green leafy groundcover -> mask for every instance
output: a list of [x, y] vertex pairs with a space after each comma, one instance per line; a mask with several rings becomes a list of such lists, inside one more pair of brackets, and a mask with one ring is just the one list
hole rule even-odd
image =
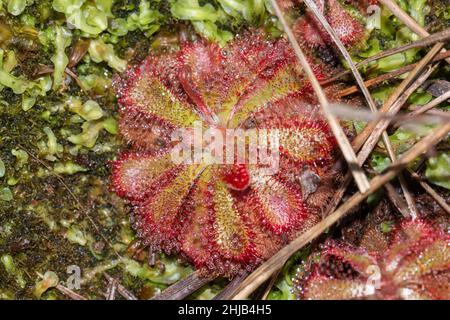
[[[121, 145], [117, 125], [117, 102], [111, 87], [113, 73], [125, 71], [127, 63], [142, 59], [149, 50], [177, 50], [179, 32], [192, 37], [200, 36], [223, 45], [244, 29], [254, 27], [264, 29], [270, 36], [280, 36], [280, 27], [268, 0], [0, 0], [0, 299], [28, 298], [57, 299], [66, 298], [53, 288], [59, 281], [68, 281], [71, 266], [80, 267], [83, 275], [80, 293], [89, 298], [103, 298], [105, 283], [101, 274], [106, 272], [121, 279], [122, 283], [141, 298], [148, 298], [192, 272], [192, 267], [174, 257], [161, 256], [154, 267], [148, 267], [146, 253], [130, 254], [136, 235], [131, 228], [127, 209], [121, 201], [108, 190], [109, 169], [108, 162], [114, 158]], [[368, 19], [371, 36], [366, 45], [354, 53], [354, 60], [359, 61], [378, 52], [418, 39], [384, 7], [378, 24]], [[449, 25], [450, 13], [445, 1], [401, 0], [398, 4], [423, 26], [429, 20], [437, 30]], [[429, 181], [444, 190], [449, 188], [450, 154], [443, 150], [427, 161], [425, 174]], [[415, 61], [424, 53], [419, 49], [412, 49], [372, 64], [364, 70], [365, 76], [373, 76], [393, 70]], [[295, 269], [308, 253], [303, 251], [291, 259], [282, 272], [269, 297], [273, 299], [292, 299], [292, 276]], [[408, 132], [400, 129], [389, 136], [397, 153], [401, 154], [427, 130]], [[209, 299], [220, 291], [225, 282], [219, 279], [196, 293], [193, 298]], [[370, 163], [374, 170], [381, 171], [390, 163], [381, 145], [373, 155]], [[410, 102], [419, 105], [429, 102], [432, 97], [424, 91], [413, 94]], [[392, 88], [388, 84], [372, 91], [378, 102], [384, 101]], [[292, 13], [286, 12], [290, 22], [304, 10], [297, 2]], [[77, 77], [66, 77], [71, 69]], [[94, 225], [102, 230], [102, 236], [97, 232]], [[128, 257], [119, 261], [118, 255]]]

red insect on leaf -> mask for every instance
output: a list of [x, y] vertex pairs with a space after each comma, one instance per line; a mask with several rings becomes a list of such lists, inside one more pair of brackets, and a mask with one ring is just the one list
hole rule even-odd
[[406, 220], [395, 230], [391, 244], [385, 252], [369, 252], [363, 248], [357, 248], [340, 243], [330, 242], [321, 253], [320, 261], [310, 265], [305, 273], [299, 275], [296, 281], [297, 294], [300, 299], [347, 299], [366, 298], [389, 299], [450, 299], [450, 236], [442, 230], [437, 230], [424, 221], [416, 221]]
[[[286, 241], [315, 224], [319, 218], [317, 211], [309, 207], [299, 179], [302, 169], [306, 167], [318, 177], [325, 175], [334, 159], [335, 140], [318, 107], [314, 106], [310, 88], [287, 42], [283, 40], [269, 41], [258, 35], [249, 35], [237, 39], [224, 48], [201, 40], [183, 45], [179, 52], [157, 56], [151, 55], [139, 65], [130, 69], [115, 83], [121, 106], [120, 132], [132, 149], [122, 153], [113, 164], [112, 185], [117, 194], [130, 201], [135, 209], [136, 227], [143, 242], [156, 250], [181, 253], [198, 268], [209, 273], [230, 276], [244, 269], [250, 269], [277, 251]], [[195, 127], [205, 130], [214, 130], [225, 133], [229, 129], [238, 129], [237, 139], [252, 130], [268, 132], [267, 142], [273, 133], [279, 138], [276, 150], [280, 154], [278, 169], [268, 174], [267, 170], [273, 163], [254, 163], [245, 158], [244, 163], [232, 158], [231, 163], [173, 162], [173, 151], [181, 144], [196, 143], [194, 138], [176, 134], [182, 128], [184, 133], [195, 132]], [[258, 153], [265, 149], [258, 145]]]

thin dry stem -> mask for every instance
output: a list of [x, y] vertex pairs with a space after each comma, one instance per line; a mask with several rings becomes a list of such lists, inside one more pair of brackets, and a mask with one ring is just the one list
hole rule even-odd
[[419, 183], [422, 187], [448, 214], [450, 214], [450, 207], [446, 201], [446, 200], [441, 197], [438, 193], [415, 172], [409, 169], [407, 171], [411, 176], [414, 179], [419, 182]]
[[128, 300], [138, 300], [131, 292], [122, 285], [120, 284], [118, 280], [112, 277], [106, 273], [104, 273], [104, 275], [108, 281], [115, 281], [115, 282], [117, 286], [117, 290], [121, 296]]
[[364, 81], [354, 63], [349, 53], [331, 26], [312, 0], [305, 0], [303, 1], [313, 13], [328, 33], [340, 51], [350, 68], [352, 73], [356, 80], [372, 112], [376, 112], [377, 110], [375, 103], [368, 90], [364, 83]]
[[232, 279], [228, 285], [218, 294], [212, 299], [215, 300], [228, 300], [232, 298], [233, 296], [237, 294], [237, 290], [239, 286], [242, 282], [248, 275], [248, 271], [245, 271], [241, 274], [240, 274]]
[[[425, 151], [429, 146], [437, 143], [450, 129], [450, 123], [446, 123], [441, 128], [437, 129], [419, 142], [389, 167], [394, 168], [381, 176], [375, 177], [371, 182], [371, 186], [370, 191], [363, 193], [358, 193], [354, 195], [331, 214], [304, 234], [282, 249], [254, 272], [241, 284], [239, 293], [234, 298], [241, 299], [245, 298], [267, 279], [275, 270], [279, 269], [292, 254], [317, 237], [347, 213], [349, 210], [362, 201], [371, 193], [396, 176], [397, 173], [410, 161]], [[410, 89], [411, 93], [426, 80], [433, 70], [433, 68], [431, 68], [416, 80], [417, 75], [422, 72], [425, 67], [432, 59], [437, 52], [442, 48], [442, 44], [436, 44], [433, 48], [430, 53], [423, 58], [405, 80], [399, 85], [380, 111], [385, 113], [390, 111], [391, 105], [403, 105], [410, 93], [406, 92], [402, 97], [402, 95], [407, 88], [412, 85], [414, 90]], [[380, 137], [381, 133], [385, 128], [379, 133], [371, 134], [373, 129], [377, 127], [377, 122], [373, 122], [368, 124], [361, 134], [355, 139], [354, 147], [357, 151], [368, 139], [365, 150], [359, 153], [358, 160], [360, 164], [364, 163]], [[336, 193], [328, 208], [334, 208], [338, 204], [351, 180], [348, 173], [344, 179], [342, 186]]]
[[[407, 100], [408, 96], [402, 95], [407, 88], [413, 84], [416, 79], [442, 47], [441, 43], [435, 44], [428, 54], [418, 62], [414, 69], [409, 74], [407, 78], [403, 80], [380, 109], [380, 112], [389, 114], [390, 115], [395, 114], [394, 110], [390, 110], [394, 103], [396, 107], [401, 106]], [[387, 126], [381, 131], [373, 133], [377, 125], [377, 122], [369, 122], [362, 132], [357, 136], [353, 142], [353, 145], [358, 151], [370, 135], [372, 138], [371, 144], [372, 146], [369, 151], [369, 144], [365, 149], [366, 153], [371, 151], [381, 135], [381, 133], [385, 130]], [[424, 76], [420, 77], [422, 83], [431, 75], [432, 69], [430, 69]], [[384, 125], [389, 123], [388, 118], [380, 121]], [[379, 129], [382, 126], [378, 126]]]
[[73, 300], [88, 300], [88, 299], [81, 295], [66, 287], [60, 284], [58, 284], [55, 288], [60, 292], [67, 296], [68, 297]]
[[450, 99], [450, 91], [447, 91], [447, 92], [438, 97], [427, 104], [422, 106], [415, 109], [411, 112], [408, 114], [411, 116], [416, 116], [424, 113], [435, 107], [441, 103], [449, 99]]
[[282, 269], [281, 267], [280, 269], [274, 272], [270, 278], [268, 282], [261, 295], [260, 300], [267, 300], [268, 296], [270, 293]]
[[108, 282], [108, 286], [106, 296], [106, 300], [115, 300], [117, 288], [117, 282], [114, 278], [113, 280]]
[[[353, 142], [355, 150], [359, 150], [363, 145], [364, 142], [372, 137], [370, 145], [366, 144], [366, 149], [358, 154], [358, 159], [360, 166], [366, 161], [377, 142], [380, 136], [379, 135], [375, 136], [376, 133], [372, 133], [379, 121], [377, 120], [369, 123], [361, 133], [357, 136]], [[351, 181], [349, 174], [347, 173], [340, 187], [336, 192], [330, 205], [327, 212], [332, 212], [337, 206], [345, 191], [348, 187]], [[405, 92], [401, 100], [405, 101], [396, 101], [397, 104], [402, 105], [413, 91], [430, 76], [433, 70], [431, 67], [427, 72], [416, 80], [412, 85], [410, 92]], [[402, 83], [394, 92], [388, 100], [392, 100], [393, 101], [400, 97], [407, 86], [412, 80], [407, 78]], [[390, 120], [395, 114], [394, 112], [390, 112], [386, 118], [381, 118], [384, 120]], [[386, 105], [380, 111], [381, 114], [386, 114]], [[410, 77], [422, 70], [422, 67], [420, 70], [416, 70], [411, 73]], [[425, 64], [425, 62], [430, 58], [426, 57], [422, 59], [421, 63]]]
[[[391, 99], [395, 98], [395, 94], [391, 95], [391, 96], [381, 109], [380, 111], [387, 114], [391, 115], [395, 115], [401, 108], [407, 100], [412, 93], [417, 90], [417, 89], [431, 74], [435, 70], [436, 66], [435, 67], [431, 67], [423, 74], [403, 92], [399, 95], [398, 99]], [[373, 149], [376, 145], [382, 133], [386, 130], [390, 123], [390, 118], [380, 120], [372, 129], [373, 123], [368, 124], [357, 138], [366, 133], [368, 137], [367, 140], [361, 149], [358, 155], [358, 159], [365, 159], [369, 156]], [[370, 127], [370, 131], [366, 130]]]
[[403, 201], [399, 196], [394, 188], [391, 183], [387, 183], [384, 187], [387, 192], [388, 197], [391, 202], [401, 214], [405, 217], [409, 217], [411, 215], [410, 214], [406, 205]]
[[450, 121], [450, 113], [435, 109], [428, 110], [425, 114], [410, 116], [409, 113], [404, 113], [393, 115], [387, 115], [387, 114], [378, 112], [374, 113], [369, 110], [363, 109], [355, 109], [354, 106], [339, 104], [334, 104], [332, 110], [334, 115], [342, 119], [357, 121], [362, 121], [366, 122], [371, 121], [378, 121], [382, 119], [390, 119], [394, 127], [398, 127], [404, 125], [408, 125], [408, 122], [417, 123], [437, 122]]
[[[386, 50], [372, 56], [354, 65], [358, 68], [365, 66], [372, 62], [383, 58], [415, 48], [419, 48], [434, 44], [437, 42], [443, 42], [450, 39], [450, 28], [448, 28], [443, 31], [434, 34], [424, 38], [402, 46]], [[331, 78], [321, 82], [323, 86], [336, 81], [342, 77], [351, 73], [351, 70], [346, 70], [339, 73]]]
[[201, 276], [199, 271], [196, 271], [191, 274], [185, 278], [179, 281], [165, 289], [162, 293], [154, 297], [150, 300], [180, 300], [185, 298], [214, 279], [210, 277]]
[[[365, 85], [369, 87], [376, 85], [395, 78], [408, 72], [414, 69], [419, 63], [415, 63], [400, 68], [394, 71], [381, 75], [369, 80], [365, 81]], [[352, 86], [338, 92], [337, 97], [344, 97], [354, 93], [358, 92], [358, 86]], [[438, 54], [431, 62], [436, 62], [444, 59], [450, 56], [450, 51], [446, 51], [448, 52]]]
[[[358, 85], [365, 98], [370, 109], [375, 114], [378, 110], [374, 101], [368, 89], [364, 83], [364, 81], [353, 61], [349, 53], [346, 49], [342, 42], [326, 19], [312, 0], [303, 0], [303, 1], [313, 13], [328, 33], [340, 51], [349, 66]], [[415, 206], [413, 198], [409, 191], [406, 181], [400, 173], [399, 178], [400, 184], [409, 208], [411, 216], [417, 216], [417, 210]], [[382, 133], [382, 139], [392, 163], [396, 160], [396, 156], [391, 145], [388, 134], [385, 132]]]
[[345, 134], [338, 121], [330, 111], [329, 103], [315, 75], [296, 39], [292, 31], [285, 20], [276, 0], [271, 0], [271, 3], [278, 18], [282, 25], [284, 30], [303, 69], [308, 78], [309, 79], [321, 105], [325, 116], [336, 139], [344, 157], [348, 164], [359, 190], [364, 191], [369, 187], [369, 182], [362, 169], [357, 165], [356, 156]]

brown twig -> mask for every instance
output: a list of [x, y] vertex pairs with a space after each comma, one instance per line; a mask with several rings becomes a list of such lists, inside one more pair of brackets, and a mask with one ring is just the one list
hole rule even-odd
[[[393, 109], [399, 109], [407, 99], [409, 96], [403, 94], [405, 90], [415, 82], [420, 84], [424, 82], [433, 71], [431, 67], [423, 76], [419, 77], [420, 81], [416, 81], [416, 79], [442, 47], [441, 43], [435, 44], [428, 54], [418, 62], [414, 69], [409, 74], [407, 78], [403, 80], [386, 101], [380, 110], [380, 112], [389, 114], [389, 115], [397, 113]], [[379, 121], [383, 124], [383, 129], [382, 131], [378, 131], [374, 135], [374, 130], [376, 129], [378, 122], [372, 122], [368, 123], [361, 133], [357, 136], [353, 142], [354, 149], [359, 150], [366, 140], [371, 137], [370, 145], [366, 144], [365, 152], [367, 157], [380, 137], [382, 132], [387, 128], [384, 125], [389, 124], [389, 119]], [[382, 126], [378, 126], [379, 129]]]
[[391, 202], [404, 217], [408, 217], [411, 215], [408, 211], [408, 209], [403, 201], [399, 196], [394, 188], [391, 183], [387, 183], [384, 187], [387, 192], [388, 197]]
[[[410, 191], [405, 178], [404, 177], [402, 172], [399, 172], [398, 177], [399, 182], [404, 196], [409, 210], [408, 214], [404, 214], [404, 217], [410, 217], [414, 218], [418, 217], [418, 210], [417, 210], [414, 198]], [[391, 156], [396, 154], [391, 150], [390, 153], [390, 158], [394, 161], [396, 160], [396, 156]]]
[[233, 296], [237, 294], [237, 290], [239, 286], [242, 282], [248, 275], [249, 273], [245, 271], [241, 274], [240, 274], [231, 280], [229, 284], [218, 294], [212, 299], [215, 300], [228, 300], [232, 298]]
[[[417, 62], [400, 68], [394, 71], [381, 75], [369, 80], [365, 81], [365, 85], [369, 87], [376, 85], [395, 78], [412, 70], [417, 66]], [[358, 92], [358, 86], [351, 86], [337, 93], [337, 97], [344, 97], [354, 93]], [[450, 57], [450, 53], [448, 50], [447, 52], [438, 54], [431, 62], [436, 62], [444, 59]]]
[[[281, 267], [290, 255], [288, 246], [282, 249], [247, 278], [240, 286], [241, 291], [234, 297], [238, 298], [244, 298], [269, 277], [273, 272]], [[432, 50], [433, 53], [427, 55], [417, 64], [413, 67], [413, 71], [400, 85], [385, 105], [383, 112], [388, 111], [390, 107], [400, 96], [407, 87], [412, 84], [416, 77], [430, 61], [435, 56], [434, 49], [439, 46], [439, 51], [443, 46], [437, 43]], [[303, 244], [293, 251], [294, 252], [321, 234], [325, 230], [335, 222], [349, 210], [345, 210], [340, 213], [338, 209], [309, 231], [295, 240]], [[351, 180], [350, 174], [346, 174], [342, 187], [335, 194], [329, 206], [330, 210], [338, 204]], [[371, 126], [366, 126], [366, 133], [359, 135], [360, 139], [356, 139], [354, 146], [357, 151], [371, 134], [367, 129], [375, 127], [375, 123], [372, 123]], [[277, 5], [276, 1], [271, 1], [277, 10], [277, 15], [282, 22], [289, 37], [289, 29]], [[362, 152], [359, 161], [365, 161], [369, 154]], [[265, 266], [270, 266], [269, 270], [264, 269]], [[375, 145], [374, 143], [369, 150], [372, 150]], [[427, 75], [423, 77], [426, 79], [431, 72]], [[405, 153], [401, 158], [402, 160], [405, 156]], [[284, 251], [289, 251], [286, 255]], [[294, 39], [294, 43], [298, 45]]]
[[[412, 93], [430, 76], [437, 66], [433, 66], [435, 67], [431, 67], [414, 82], [403, 92], [399, 94], [398, 99], [393, 99], [396, 98], [396, 94], [392, 95], [380, 110], [381, 112], [389, 114], [396, 114], [401, 108], [407, 100]], [[385, 118], [387, 119], [380, 120], [377, 124], [369, 123], [355, 140], [357, 140], [359, 136], [365, 135], [369, 136], [360, 151], [358, 155], [358, 159], [366, 159], [370, 154], [377, 143], [382, 133], [386, 130], [390, 123], [390, 118]], [[401, 83], [407, 82], [408, 79]], [[396, 90], [399, 89], [400, 85]], [[370, 131], [367, 129], [370, 128]]]
[[[253, 273], [241, 284], [241, 291], [235, 296], [238, 298], [244, 298], [269, 277], [271, 273], [280, 268], [289, 257], [293, 253], [320, 235], [325, 230], [332, 225], [343, 216], [355, 205], [359, 204], [370, 193], [366, 192], [365, 194], [358, 193], [348, 200], [325, 219], [295, 240], [289, 245], [282, 249]], [[416, 87], [425, 81], [432, 72], [434, 68], [431, 68], [416, 80], [417, 75], [421, 72], [433, 57], [441, 48], [442, 44], [436, 44], [430, 53], [425, 56], [417, 65], [407, 78], [400, 84], [389, 98], [380, 111], [385, 113], [388, 112], [393, 104], [401, 106], [409, 96], [410, 92], [402, 93], [410, 86]], [[359, 164], [363, 164], [380, 137], [381, 133], [372, 133], [373, 129], [377, 127], [377, 123], [373, 122], [368, 124], [361, 134], [354, 141], [354, 145], [355, 151], [362, 147], [366, 139], [369, 143], [364, 144], [365, 149], [360, 152], [358, 156]], [[436, 130], [435, 132], [441, 134], [438, 136], [429, 135], [400, 157], [391, 167], [400, 163], [403, 163], [418, 151], [421, 153], [429, 141], [434, 141], [433, 139], [437, 138], [436, 142], [440, 140], [450, 129], [450, 124], [448, 123], [440, 128], [446, 132]], [[351, 180], [351, 175], [347, 173], [341, 186], [335, 194], [328, 208], [332, 210], [336, 207], [343, 195]], [[380, 176], [376, 177], [372, 180], [371, 185], [377, 186], [376, 190], [395, 176], [400, 166], [382, 176], [381, 181]], [[378, 186], [375, 183], [384, 182]], [[355, 203], [350, 202], [351, 199], [355, 200]], [[390, 175], [393, 171], [395, 175]], [[249, 285], [249, 289], [244, 287]]]
[[81, 295], [66, 287], [60, 284], [58, 284], [55, 288], [62, 293], [73, 300], [88, 300], [88, 299]]
[[378, 112], [374, 113], [364, 109], [357, 109], [355, 110], [354, 106], [349, 106], [341, 104], [334, 104], [332, 110], [333, 114], [341, 119], [356, 121], [362, 121], [366, 122], [371, 121], [378, 121], [382, 119], [388, 119], [392, 122], [394, 127], [398, 127], [408, 123], [409, 122], [419, 122], [424, 123], [425, 121], [429, 121], [436, 122], [439, 118], [439, 122], [448, 121], [450, 120], [450, 113], [444, 111], [433, 109], [428, 111], [424, 114], [410, 116], [409, 113], [394, 114], [390, 114], [382, 113]]
[[112, 281], [108, 281], [108, 286], [106, 296], [106, 300], [115, 300], [117, 288], [117, 281], [114, 279], [110, 280]]
[[334, 30], [312, 0], [303, 0], [303, 1], [313, 13], [322, 25], [338, 48], [345, 60], [348, 64], [353, 75], [356, 80], [358, 85], [364, 96], [372, 112], [376, 112], [377, 110], [375, 103], [368, 90], [364, 83], [363, 79], [355, 65], [349, 53], [337, 35]]
[[[375, 103], [367, 87], [366, 86], [362, 77], [354, 63], [349, 53], [331, 26], [312, 0], [303, 0], [303, 1], [313, 13], [328, 33], [340, 51], [348, 65], [362, 93], [365, 98], [370, 109], [374, 113], [378, 111]], [[406, 182], [406, 181], [400, 173], [399, 178], [400, 184], [412, 216], [417, 216], [417, 210], [415, 207], [414, 201]], [[396, 156], [386, 131], [382, 132], [382, 139], [389, 156], [392, 162], [396, 161]]]
[[153, 300], [180, 300], [185, 298], [208, 283], [214, 279], [210, 278], [200, 275], [200, 271], [196, 271], [192, 273], [192, 274], [170, 286], [158, 295], [150, 299]]
[[[430, 76], [434, 68], [431, 68], [414, 82], [415, 76], [422, 71], [430, 57], [426, 56], [417, 64], [416, 68], [411, 73], [408, 78], [403, 81], [396, 89], [381, 109], [380, 112], [386, 114], [391, 104], [402, 105], [413, 91]], [[367, 124], [362, 132], [357, 136], [353, 142], [353, 146], [357, 151], [361, 148], [366, 140], [371, 142], [363, 146], [366, 148], [358, 154], [358, 161], [361, 166], [366, 160], [375, 146], [379, 138], [382, 131], [374, 132], [376, 125], [380, 121], [373, 121]], [[349, 173], [347, 173], [342, 183], [336, 192], [328, 208], [327, 212], [331, 212], [336, 208], [349, 185], [351, 181]], [[392, 111], [386, 115], [390, 116], [385, 119], [389, 124], [390, 117], [396, 114]], [[412, 84], [412, 88], [410, 88], [408, 92], [404, 92], [405, 89]]]
[[267, 298], [271, 291], [275, 283], [279, 276], [282, 269], [282, 268], [280, 269], [275, 271], [269, 279], [266, 286], [265, 287], [262, 292], [260, 298], [260, 300], [267, 300]]
[[447, 91], [447, 92], [436, 98], [425, 105], [422, 106], [414, 109], [413, 111], [408, 114], [411, 116], [416, 116], [424, 113], [435, 107], [441, 103], [445, 101], [450, 98], [450, 91]]
[[[383, 51], [368, 58], [360, 62], [355, 65], [358, 69], [363, 66], [367, 65], [372, 62], [383, 58], [415, 48], [419, 48], [431, 45], [437, 42], [444, 42], [450, 38], [450, 28], [448, 28], [443, 31], [434, 34], [408, 44], [398, 47]], [[339, 73], [331, 78], [325, 80], [321, 82], [323, 86], [336, 81], [342, 77], [351, 73], [351, 70], [346, 70]]]
[[450, 207], [446, 201], [446, 200], [441, 197], [438, 193], [415, 172], [409, 169], [407, 171], [411, 176], [414, 179], [419, 182], [419, 183], [422, 187], [448, 214], [450, 214]]
[[291, 255], [322, 234], [326, 230], [333, 225], [354, 207], [363, 201], [367, 197], [395, 177], [397, 173], [403, 169], [418, 156], [426, 152], [430, 145], [435, 145], [450, 132], [450, 123], [447, 123], [442, 126], [434, 130], [423, 139], [414, 145], [411, 149], [406, 152], [382, 174], [372, 179], [368, 191], [364, 193], [357, 192], [338, 208], [337, 210], [286, 246], [264, 263], [242, 282], [234, 299], [245, 299], [258, 287], [263, 283], [277, 270], [282, 267], [285, 262]]
[[125, 299], [130, 300], [138, 300], [131, 292], [122, 285], [119, 283], [120, 282], [106, 273], [104, 273], [104, 275], [108, 281], [112, 282], [114, 280], [117, 286], [117, 290], [121, 296], [122, 295]]
[[305, 73], [310, 81], [313, 88], [316, 94], [325, 116], [336, 139], [343, 155], [351, 170], [356, 183], [361, 192], [367, 190], [369, 182], [363, 170], [356, 164], [356, 156], [343, 130], [338, 121], [330, 111], [330, 105], [311, 67], [297, 41], [293, 33], [285, 19], [281, 10], [276, 0], [271, 0], [271, 3], [276, 15], [281, 23], [291, 45]]

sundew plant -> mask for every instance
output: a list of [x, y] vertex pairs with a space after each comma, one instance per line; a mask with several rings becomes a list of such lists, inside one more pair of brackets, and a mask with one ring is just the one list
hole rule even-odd
[[[214, 299], [296, 300], [311, 299], [450, 299], [450, 124], [448, 112], [450, 108], [450, 5], [444, 0], [0, 0], [0, 299]], [[183, 155], [183, 161], [173, 161], [176, 151], [200, 149], [200, 155]], [[263, 161], [268, 151], [271, 161]]]

